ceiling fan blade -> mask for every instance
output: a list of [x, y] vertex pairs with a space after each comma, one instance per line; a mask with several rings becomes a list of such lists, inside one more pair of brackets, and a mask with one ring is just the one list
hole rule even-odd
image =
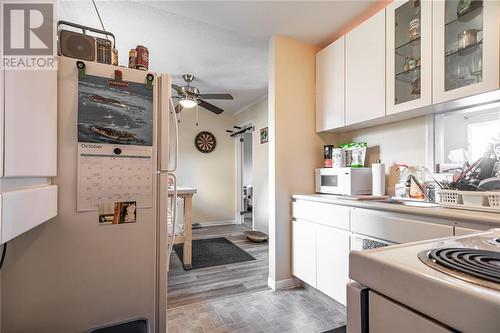
[[199, 100], [198, 102], [199, 106], [200, 106], [216, 114], [220, 114], [225, 111], [224, 110], [214, 105], [202, 100]]
[[219, 99], [228, 100], [232, 100], [234, 99], [232, 95], [230, 94], [202, 94], [201, 93], [200, 98], [207, 99]]
[[171, 86], [173, 90], [175, 90], [178, 94], [185, 95], [185, 93], [180, 86], [173, 84]]
[[183, 108], [182, 105], [178, 104], [175, 106], [175, 111], [176, 113], [180, 113], [181, 112]]

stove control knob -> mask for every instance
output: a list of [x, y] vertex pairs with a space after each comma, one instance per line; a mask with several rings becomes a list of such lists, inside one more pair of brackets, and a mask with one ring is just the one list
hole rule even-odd
[[114, 152], [116, 155], [120, 155], [122, 152], [121, 148], [116, 148], [115, 147]]

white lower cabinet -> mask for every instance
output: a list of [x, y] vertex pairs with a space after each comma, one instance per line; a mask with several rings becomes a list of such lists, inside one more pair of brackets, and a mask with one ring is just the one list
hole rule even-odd
[[359, 208], [355, 208], [315, 201], [295, 199], [292, 204], [292, 275], [322, 292], [342, 304], [346, 305], [346, 286], [349, 281], [349, 255], [350, 249], [361, 249], [362, 247], [354, 241], [351, 245], [351, 234], [353, 240], [360, 239], [374, 240], [386, 244], [396, 244], [420, 241], [456, 235], [463, 235], [489, 228], [487, 226], [468, 223], [455, 223], [451, 221], [413, 215]]
[[346, 231], [320, 225], [316, 225], [316, 273], [317, 289], [344, 305], [346, 304], [346, 286], [349, 281], [349, 267], [348, 263], [349, 251], [349, 243], [350, 233]]
[[349, 229], [351, 208], [343, 206], [304, 200], [295, 200], [292, 204], [292, 274], [299, 279], [341, 303], [346, 305], [346, 285], [349, 281], [348, 272], [348, 261], [350, 245], [350, 234]]
[[316, 224], [300, 220], [292, 220], [292, 274], [309, 285], [316, 288], [316, 230], [315, 225]]
[[421, 217], [417, 217], [403, 214], [354, 208], [351, 214], [351, 230], [352, 232], [369, 236], [394, 243], [407, 243], [443, 237], [449, 237], [453, 236], [453, 225], [445, 225], [446, 221], [443, 221]]

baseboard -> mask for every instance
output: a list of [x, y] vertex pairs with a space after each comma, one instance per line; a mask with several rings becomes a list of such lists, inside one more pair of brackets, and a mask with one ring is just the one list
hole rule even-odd
[[281, 280], [276, 281], [274, 280], [270, 277], [268, 277], [268, 286], [274, 290], [279, 290], [284, 289], [295, 288], [300, 286], [300, 281], [297, 279], [292, 277], [292, 278]]
[[237, 224], [235, 220], [222, 220], [220, 221], [211, 221], [199, 222], [195, 222], [193, 223], [198, 223], [203, 227], [213, 226], [232, 225]]

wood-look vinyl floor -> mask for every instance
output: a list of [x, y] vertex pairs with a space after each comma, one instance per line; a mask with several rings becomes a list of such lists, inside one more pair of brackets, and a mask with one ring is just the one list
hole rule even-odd
[[238, 294], [267, 289], [268, 267], [268, 243], [252, 243], [245, 238], [244, 231], [250, 230], [240, 225], [206, 227], [193, 230], [193, 239], [198, 239], [220, 237], [225, 237], [232, 242], [253, 256], [256, 260], [239, 263], [185, 271], [177, 254], [173, 252], [170, 259], [170, 267], [168, 283], [168, 300], [167, 307], [170, 308], [232, 296]]
[[188, 271], [184, 271], [180, 260], [175, 253], [172, 254], [168, 290], [168, 333], [217, 332], [283, 332], [320, 333], [344, 325], [345, 319], [345, 309], [342, 305], [311, 288], [302, 289], [298, 288], [274, 292], [267, 287], [268, 271], [268, 243], [252, 243], [245, 238], [244, 231], [248, 228], [238, 225], [207, 227], [193, 230], [193, 238], [226, 237], [258, 260]]

